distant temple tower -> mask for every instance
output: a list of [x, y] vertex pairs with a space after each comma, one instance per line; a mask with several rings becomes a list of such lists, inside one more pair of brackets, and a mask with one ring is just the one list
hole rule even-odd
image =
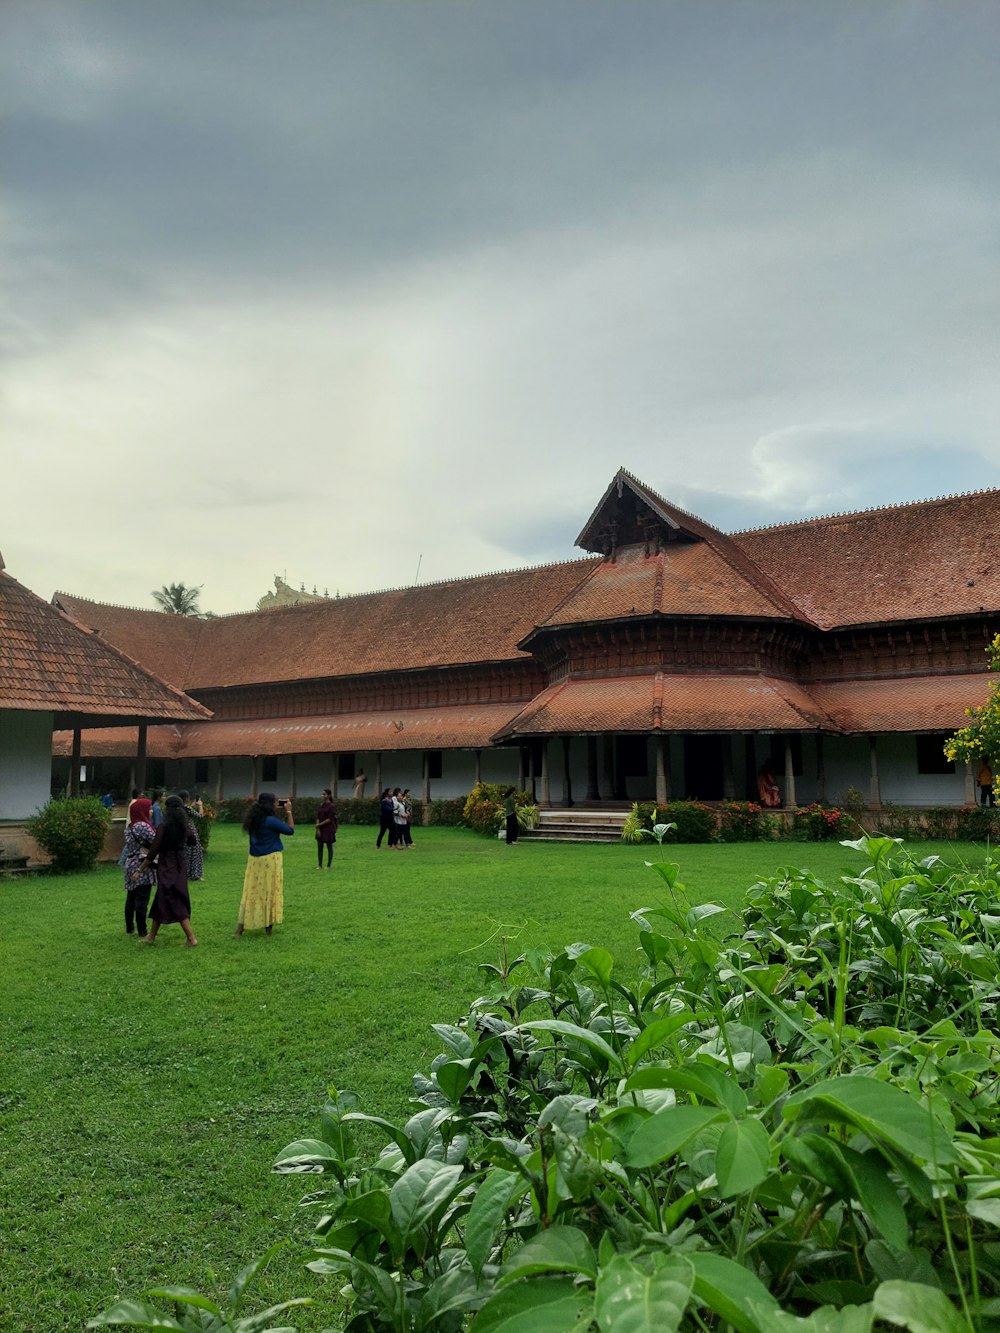
[[256, 609], [262, 611], [310, 602], [322, 601], [329, 598], [329, 593], [319, 594], [316, 590], [315, 585], [312, 593], [306, 592], [304, 584], [297, 591], [278, 575], [274, 575], [275, 590], [266, 594], [258, 601]]

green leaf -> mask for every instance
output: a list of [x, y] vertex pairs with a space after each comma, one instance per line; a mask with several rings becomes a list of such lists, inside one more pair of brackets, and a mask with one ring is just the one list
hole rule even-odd
[[593, 1279], [597, 1272], [597, 1260], [593, 1249], [585, 1234], [576, 1227], [556, 1224], [538, 1232], [528, 1241], [514, 1250], [502, 1267], [497, 1286], [505, 1286], [517, 1279], [540, 1273], [565, 1272], [581, 1273]]
[[766, 1128], [756, 1119], [747, 1119], [728, 1123], [723, 1129], [717, 1146], [715, 1171], [721, 1197], [728, 1198], [746, 1193], [762, 1182], [768, 1174], [770, 1159], [770, 1140]]
[[450, 1024], [435, 1023], [430, 1025], [437, 1034], [446, 1048], [457, 1058], [469, 1058], [474, 1052], [474, 1043], [468, 1032]]
[[758, 1278], [733, 1260], [710, 1252], [694, 1252], [688, 1256], [695, 1270], [694, 1294], [698, 1301], [742, 1333], [770, 1333], [774, 1327], [773, 1318], [779, 1308], [776, 1300]]
[[598, 947], [593, 947], [578, 956], [578, 961], [583, 964], [600, 983], [606, 991], [610, 985], [614, 965], [614, 957], [608, 950]]
[[342, 1162], [339, 1153], [326, 1143], [318, 1139], [299, 1139], [284, 1148], [275, 1160], [272, 1167], [273, 1171], [288, 1173], [314, 1171], [318, 1168], [325, 1170]]
[[970, 1333], [969, 1325], [957, 1309], [939, 1289], [922, 1284], [902, 1281], [890, 1281], [881, 1283], [874, 1293], [873, 1304], [876, 1317], [889, 1323], [905, 1328], [911, 1333]]
[[472, 1308], [480, 1298], [476, 1281], [467, 1268], [456, 1266], [439, 1275], [429, 1286], [420, 1302], [416, 1327], [424, 1328], [440, 1328], [443, 1317], [454, 1311], [466, 1311]]
[[676, 1106], [660, 1112], [641, 1123], [627, 1144], [623, 1160], [626, 1166], [640, 1169], [654, 1165], [672, 1156], [690, 1140], [709, 1126], [728, 1118], [725, 1112], [711, 1108], [688, 1106]]
[[184, 1326], [175, 1319], [141, 1302], [127, 1299], [117, 1302], [105, 1312], [89, 1320], [86, 1326], [88, 1329], [113, 1326], [128, 1327], [143, 1330], [172, 1330], [176, 1333], [185, 1333]]
[[274, 1255], [279, 1251], [287, 1246], [288, 1242], [279, 1242], [269, 1248], [265, 1253], [245, 1267], [237, 1276], [229, 1288], [228, 1297], [229, 1304], [233, 1313], [238, 1311], [247, 1287], [259, 1273], [263, 1272]]
[[424, 1158], [411, 1165], [393, 1185], [389, 1195], [393, 1218], [399, 1228], [404, 1243], [408, 1241], [418, 1229], [429, 1222], [446, 1207], [450, 1199], [462, 1186], [462, 1167], [458, 1165], [447, 1165], [433, 1159]]
[[835, 1077], [791, 1096], [782, 1111], [786, 1119], [793, 1120], [803, 1115], [815, 1118], [841, 1120], [853, 1125], [870, 1137], [883, 1139], [911, 1157], [927, 1162], [946, 1163], [956, 1161], [957, 1155], [950, 1131], [937, 1117], [928, 1105], [900, 1089], [866, 1074]]
[[217, 1304], [194, 1289], [186, 1286], [168, 1286], [149, 1289], [145, 1294], [155, 1299], [168, 1300], [202, 1310], [218, 1318], [222, 1317], [222, 1312]]
[[781, 1311], [771, 1314], [771, 1326], [775, 1333], [870, 1333], [874, 1318], [874, 1307], [870, 1303], [862, 1305], [848, 1305], [839, 1310], [826, 1306], [819, 1308], [806, 1317], [799, 1317]]
[[580, 1026], [562, 1020], [551, 1019], [547, 1020], [538, 1020], [520, 1024], [517, 1031], [546, 1031], [579, 1041], [601, 1055], [609, 1064], [621, 1070], [622, 1066], [621, 1059], [613, 1049], [600, 1035]]
[[528, 1186], [518, 1174], [495, 1167], [478, 1186], [470, 1209], [465, 1221], [464, 1235], [465, 1247], [473, 1271], [478, 1279], [493, 1249], [497, 1233], [507, 1209], [517, 1194], [525, 1192]]
[[691, 1263], [683, 1256], [653, 1255], [644, 1266], [622, 1255], [617, 1255], [600, 1270], [596, 1285], [595, 1314], [602, 1333], [671, 1333], [679, 1327], [692, 1292], [695, 1273]]
[[653, 1020], [643, 1029], [629, 1047], [628, 1054], [629, 1061], [633, 1069], [647, 1053], [663, 1043], [690, 1020], [690, 1015], [686, 1012]]
[[693, 1062], [680, 1069], [669, 1070], [666, 1086], [690, 1092], [710, 1104], [726, 1108], [736, 1117], [745, 1114], [747, 1107], [747, 1097], [730, 1073], [714, 1064]]
[[478, 1064], [476, 1057], [451, 1060], [438, 1065], [434, 1071], [434, 1076], [441, 1091], [450, 1102], [457, 1105], [467, 1088]]
[[570, 1278], [528, 1280], [516, 1283], [502, 1290], [483, 1307], [472, 1322], [471, 1333], [572, 1333], [580, 1327], [586, 1328], [588, 1315], [593, 1306], [593, 1296], [589, 1289], [580, 1287]]
[[856, 1196], [872, 1226], [895, 1250], [906, 1250], [909, 1240], [909, 1231], [904, 1208], [897, 1189], [887, 1173], [885, 1161], [877, 1151], [871, 1150], [862, 1154], [842, 1145], [842, 1153], [856, 1183]]
[[343, 1122], [360, 1122], [372, 1124], [384, 1130], [400, 1149], [405, 1159], [409, 1163], [414, 1162], [414, 1150], [411, 1142], [404, 1132], [391, 1122], [384, 1118], [359, 1112], [351, 1112], [343, 1116]]

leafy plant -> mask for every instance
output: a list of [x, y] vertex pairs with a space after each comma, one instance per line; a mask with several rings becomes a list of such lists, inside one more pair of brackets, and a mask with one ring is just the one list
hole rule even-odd
[[[463, 822], [469, 827], [480, 833], [495, 837], [504, 819], [504, 785], [492, 783], [478, 783], [466, 799], [463, 812]], [[533, 827], [532, 819], [537, 823], [537, 810], [533, 805], [530, 793], [518, 789], [514, 794], [519, 827]], [[535, 813], [522, 814], [525, 809]]]
[[963, 840], [983, 842], [988, 840], [995, 844], [1000, 840], [1000, 809], [994, 807], [973, 806], [961, 808], [956, 814], [956, 835]]
[[173, 1330], [177, 1333], [296, 1333], [293, 1327], [270, 1322], [278, 1315], [289, 1309], [312, 1305], [310, 1298], [294, 1298], [252, 1315], [240, 1316], [247, 1288], [264, 1271], [273, 1256], [285, 1243], [279, 1243], [245, 1268], [230, 1286], [226, 1305], [222, 1306], [188, 1287], [163, 1287], [145, 1293], [150, 1299], [171, 1303], [173, 1315], [144, 1301], [122, 1300], [103, 1313], [88, 1321], [87, 1329], [122, 1327], [145, 1330]]
[[[967, 726], [957, 732], [944, 743], [944, 754], [951, 761], [971, 762], [984, 757], [988, 759], [1000, 755], [1000, 681], [995, 680], [990, 683], [985, 704], [966, 709], [967, 716], [971, 719]], [[986, 650], [991, 673], [1000, 672], [1000, 634], [996, 634]], [[1000, 796], [1000, 767], [994, 765], [994, 793]]]
[[726, 843], [756, 841], [775, 836], [774, 822], [758, 803], [747, 801], [724, 801], [720, 809], [718, 833], [719, 840]]
[[834, 807], [827, 807], [819, 803], [815, 803], [807, 807], [797, 809], [793, 815], [792, 833], [809, 841], [821, 841], [838, 839], [847, 833], [849, 824], [853, 822], [843, 811]]
[[106, 833], [112, 822], [111, 812], [95, 797], [53, 799], [26, 823], [27, 831], [51, 857], [53, 869], [61, 873], [92, 869], [103, 847]]
[[665, 803], [645, 802], [634, 803], [632, 810], [625, 820], [621, 836], [625, 842], [638, 842], [657, 825], [670, 825], [670, 832], [666, 840], [673, 842], [704, 843], [713, 841], [716, 835], [718, 821], [715, 811], [699, 802], [685, 800]]

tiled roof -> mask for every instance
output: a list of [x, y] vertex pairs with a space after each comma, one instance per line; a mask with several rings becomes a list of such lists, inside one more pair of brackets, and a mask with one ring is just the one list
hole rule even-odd
[[693, 732], [778, 730], [783, 731], [831, 730], [832, 724], [806, 690], [796, 684], [761, 675], [696, 675], [659, 672], [647, 675], [565, 680], [547, 688], [500, 731], [499, 737], [608, 732]]
[[814, 684], [809, 689], [820, 706], [830, 715], [838, 730], [845, 733], [931, 731], [953, 732], [967, 724], [966, 709], [985, 702], [992, 677], [984, 673]]
[[22, 586], [6, 572], [0, 571], [0, 708], [46, 712], [65, 718], [78, 716], [192, 720], [209, 717], [211, 713], [153, 675], [110, 644]]
[[[516, 645], [595, 564], [590, 558], [570, 562], [331, 600], [273, 610], [187, 622], [194, 643], [186, 658], [188, 641], [175, 626], [187, 618], [109, 607], [60, 594], [60, 601], [73, 607], [73, 613], [140, 660], [156, 660], [162, 648], [165, 669], [184, 673], [174, 681], [188, 689], [354, 675], [525, 658]], [[150, 616], [167, 624], [155, 627], [164, 642], [151, 633]]]
[[704, 542], [673, 544], [656, 554], [645, 555], [642, 547], [633, 546], [620, 551], [614, 561], [603, 561], [555, 608], [544, 624], [552, 626], [655, 614], [674, 616], [720, 616], [790, 618], [784, 598], [781, 605], [754, 586], [713, 548]]
[[[392, 751], [489, 747], [492, 736], [511, 718], [511, 704], [475, 704], [437, 708], [338, 714], [300, 719], [259, 719], [244, 721], [201, 722], [182, 729], [167, 727], [149, 729], [146, 753], [155, 758], [164, 758]], [[82, 734], [82, 752], [85, 757], [127, 755], [135, 753], [135, 733], [131, 732], [131, 749], [111, 730], [95, 730]], [[69, 754], [69, 733], [56, 733], [55, 754]]]
[[732, 539], [822, 628], [1000, 611], [1000, 491], [993, 490], [734, 534]]
[[189, 675], [189, 666], [204, 622], [197, 618], [155, 611], [101, 604], [60, 592], [53, 597], [53, 603], [77, 621], [98, 632], [105, 641], [114, 644], [127, 654], [179, 688], [183, 688]]

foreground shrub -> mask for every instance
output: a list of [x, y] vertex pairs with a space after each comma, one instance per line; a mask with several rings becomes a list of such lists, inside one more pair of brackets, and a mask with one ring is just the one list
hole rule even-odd
[[[482, 834], [495, 837], [504, 820], [503, 792], [509, 784], [479, 783], [472, 789], [464, 804], [462, 819], [467, 826]], [[537, 808], [533, 806], [531, 793], [518, 789], [514, 794], [519, 827], [532, 827], [537, 820]]]
[[630, 815], [626, 817], [621, 836], [625, 842], [640, 842], [657, 827], [670, 826], [667, 831], [659, 835], [665, 842], [706, 843], [713, 841], [717, 834], [718, 819], [714, 810], [695, 801], [684, 800], [660, 804], [653, 802], [634, 802]]
[[980, 842], [989, 841], [993, 843], [1000, 841], [1000, 809], [992, 807], [972, 806], [961, 808], [956, 814], [956, 827], [957, 837], [964, 840]]
[[112, 813], [95, 797], [53, 799], [37, 814], [26, 821], [27, 831], [51, 857], [53, 869], [61, 873], [83, 871], [93, 868], [104, 845], [106, 833], [112, 822]]
[[728, 843], [754, 841], [775, 837], [774, 822], [761, 805], [754, 802], [724, 801], [721, 807], [719, 816], [718, 837], [720, 841]]
[[833, 840], [845, 836], [854, 821], [844, 812], [835, 807], [827, 807], [817, 802], [808, 807], [797, 809], [793, 817], [792, 836], [809, 841], [820, 841]]
[[[632, 912], [643, 966], [624, 968], [599, 944], [532, 950], [483, 965], [488, 987], [455, 1024], [435, 1024], [441, 1052], [412, 1084], [413, 1115], [400, 1123], [365, 1113], [354, 1093], [332, 1090], [315, 1138], [297, 1139], [279, 1154], [274, 1169], [308, 1178], [307, 1205], [319, 1208], [310, 1268], [348, 1296], [350, 1333], [530, 1333], [735, 1329], [743, 1333], [867, 1333], [890, 1325], [921, 1333], [960, 1333], [995, 1328], [1000, 1288], [1000, 1113], [997, 1096], [1000, 912], [997, 863], [957, 872], [932, 856], [918, 863], [888, 838], [866, 837], [845, 845], [866, 858], [858, 872], [826, 885], [806, 871], [786, 870], [752, 887], [737, 914], [713, 903], [690, 906], [675, 864], [660, 862], [655, 904]], [[368, 1147], [373, 1132], [385, 1136], [380, 1154]]]

